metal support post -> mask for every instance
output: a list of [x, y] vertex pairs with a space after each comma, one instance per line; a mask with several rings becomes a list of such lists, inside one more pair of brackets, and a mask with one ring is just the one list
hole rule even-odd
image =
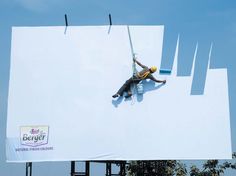
[[27, 162], [26, 165], [26, 176], [32, 176], [32, 162]]
[[106, 176], [111, 176], [111, 171], [112, 173], [111, 168], [111, 163], [112, 162], [108, 161], [106, 163]]
[[71, 176], [74, 176], [75, 170], [75, 161], [71, 161]]
[[88, 161], [86, 161], [85, 171], [85, 175], [88, 176], [90, 175], [90, 162]]
[[120, 176], [125, 176], [126, 174], [126, 170], [125, 165], [126, 167], [126, 162], [124, 161], [123, 160], [120, 164]]

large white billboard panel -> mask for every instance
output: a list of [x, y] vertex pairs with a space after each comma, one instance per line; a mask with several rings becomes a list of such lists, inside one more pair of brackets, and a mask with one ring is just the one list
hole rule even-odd
[[[193, 75], [187, 77], [181, 77], [174, 74], [166, 76], [167, 83], [163, 85], [149, 81], [144, 81], [144, 95], [135, 94], [132, 99], [125, 100], [124, 98], [113, 99], [112, 96], [132, 74], [132, 56], [127, 26], [112, 26], [109, 33], [109, 26], [88, 26], [84, 27], [68, 27], [65, 34], [65, 27], [14, 27], [12, 33], [12, 43], [7, 128], [7, 161], [12, 162], [41, 161], [92, 160], [146, 160], [169, 159], [226, 159], [231, 158], [231, 149], [227, 69], [208, 69], [204, 95], [190, 95]], [[148, 66], [156, 65], [160, 68], [164, 30], [164, 26], [130, 26], [130, 30], [134, 51], [137, 55], [140, 62]], [[153, 74], [158, 80], [163, 78], [157, 73]]]

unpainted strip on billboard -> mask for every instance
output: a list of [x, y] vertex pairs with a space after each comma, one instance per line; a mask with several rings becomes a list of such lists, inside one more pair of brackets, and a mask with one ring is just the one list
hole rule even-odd
[[[136, 86], [132, 88], [135, 95], [127, 99], [120, 97], [115, 99], [111, 98], [133, 73], [132, 66], [133, 60], [127, 26], [112, 26], [109, 32], [109, 26], [82, 26], [78, 27], [68, 27], [65, 34], [65, 27], [14, 27], [12, 31], [12, 42], [8, 108], [6, 151], [8, 162], [87, 160], [151, 160], [174, 159], [231, 159], [231, 143], [230, 132], [227, 69], [208, 69], [205, 87], [204, 95], [191, 95], [191, 88], [193, 75], [183, 77], [175, 75], [177, 66], [173, 67], [172, 74], [163, 77], [156, 72], [152, 75], [159, 79], [168, 79], [166, 84], [159, 84], [149, 80], [143, 81], [143, 94], [137, 94]], [[156, 66], [160, 68], [163, 44], [164, 26], [129, 26], [130, 34], [134, 51], [137, 55], [138, 61], [148, 66]], [[177, 63], [177, 54], [174, 62]], [[143, 69], [137, 66], [138, 71]]]

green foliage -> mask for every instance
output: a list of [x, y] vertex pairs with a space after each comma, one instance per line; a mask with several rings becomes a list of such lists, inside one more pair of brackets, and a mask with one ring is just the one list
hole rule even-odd
[[156, 161], [139, 161], [131, 162], [129, 168], [128, 167], [129, 175], [136, 176], [174, 176], [172, 175], [181, 176], [186, 176], [187, 174], [186, 166], [178, 161], [172, 160], [160, 160]]
[[223, 162], [223, 163], [217, 160], [207, 160], [203, 165], [201, 169], [199, 168], [195, 165], [190, 166], [190, 170], [188, 173], [187, 168], [187, 166], [180, 161], [172, 160], [168, 160], [148, 161], [132, 161], [129, 166], [128, 169], [128, 175], [133, 176], [188, 176], [186, 175], [195, 176], [222, 176], [227, 169], [236, 169], [236, 164], [235, 160], [236, 156], [236, 153], [233, 153], [233, 160]]

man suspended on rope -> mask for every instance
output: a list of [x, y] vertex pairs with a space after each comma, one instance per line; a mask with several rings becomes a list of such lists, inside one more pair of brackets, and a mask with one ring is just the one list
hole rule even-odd
[[139, 66], [143, 68], [143, 70], [135, 74], [123, 84], [123, 86], [119, 89], [117, 93], [112, 96], [114, 98], [121, 96], [123, 96], [123, 93], [126, 92], [127, 92], [127, 96], [126, 94], [125, 98], [128, 98], [132, 96], [131, 88], [131, 84], [137, 84], [141, 81], [147, 79], [152, 79], [150, 80], [154, 81], [158, 83], [162, 83], [165, 84], [166, 82], [166, 80], [158, 80], [151, 74], [154, 73], [157, 69], [156, 65], [149, 68], [146, 66], [142, 64], [134, 58], [133, 61], [139, 65]]

